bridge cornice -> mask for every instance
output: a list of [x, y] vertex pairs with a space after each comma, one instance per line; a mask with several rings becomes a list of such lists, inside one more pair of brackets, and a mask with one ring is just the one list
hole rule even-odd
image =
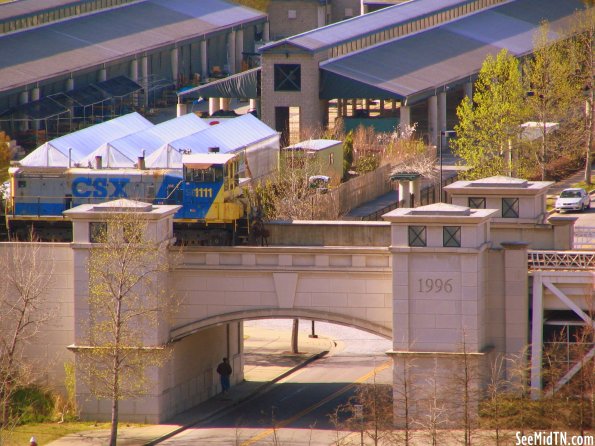
[[370, 272], [391, 273], [391, 257], [388, 247], [375, 248], [363, 247], [276, 247], [232, 247], [218, 248], [214, 247], [195, 249], [184, 251], [182, 260], [178, 263], [177, 270], [188, 270], [199, 269], [203, 270], [250, 271], [271, 272], [289, 270], [293, 272], [308, 271], [329, 271]]

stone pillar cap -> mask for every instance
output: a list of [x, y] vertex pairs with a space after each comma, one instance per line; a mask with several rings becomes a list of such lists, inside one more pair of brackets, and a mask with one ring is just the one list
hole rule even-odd
[[551, 224], [555, 226], [558, 225], [568, 225], [572, 224], [578, 220], [578, 217], [562, 216], [552, 216], [546, 221]]

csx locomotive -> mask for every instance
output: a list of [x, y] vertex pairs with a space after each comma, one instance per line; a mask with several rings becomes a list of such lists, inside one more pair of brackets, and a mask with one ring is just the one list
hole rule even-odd
[[10, 181], [10, 193], [6, 209], [7, 224], [12, 233], [32, 226], [42, 232], [50, 227], [58, 227], [61, 222], [66, 222], [63, 211], [82, 204], [103, 202], [119, 198], [127, 198], [157, 204], [178, 204], [183, 206], [174, 217], [177, 237], [184, 228], [182, 239], [189, 243], [206, 244], [228, 244], [241, 227], [247, 227], [248, 202], [242, 197], [239, 182], [239, 158], [237, 154], [205, 153], [182, 155], [182, 169], [145, 169], [141, 168], [115, 169], [40, 167], [13, 167], [9, 169]]

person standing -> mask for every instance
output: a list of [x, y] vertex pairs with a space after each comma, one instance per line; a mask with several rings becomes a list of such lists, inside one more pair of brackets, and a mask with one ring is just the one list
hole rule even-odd
[[228, 358], [223, 358], [222, 362], [218, 366], [216, 371], [220, 375], [220, 379], [222, 391], [222, 394], [226, 394], [230, 387], [230, 377], [232, 373], [232, 369], [228, 361]]

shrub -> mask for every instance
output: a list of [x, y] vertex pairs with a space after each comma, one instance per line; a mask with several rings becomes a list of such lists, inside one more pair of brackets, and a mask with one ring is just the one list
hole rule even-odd
[[[571, 157], [563, 155], [546, 163], [546, 180], [559, 181], [568, 177], [582, 168], [584, 164], [584, 159], [577, 157]], [[529, 177], [530, 180], [541, 180], [541, 172], [537, 167]]]
[[20, 388], [13, 394], [11, 401], [11, 408], [12, 418], [20, 424], [46, 421], [50, 419], [54, 408], [54, 399], [51, 393], [38, 386], [33, 385]]

